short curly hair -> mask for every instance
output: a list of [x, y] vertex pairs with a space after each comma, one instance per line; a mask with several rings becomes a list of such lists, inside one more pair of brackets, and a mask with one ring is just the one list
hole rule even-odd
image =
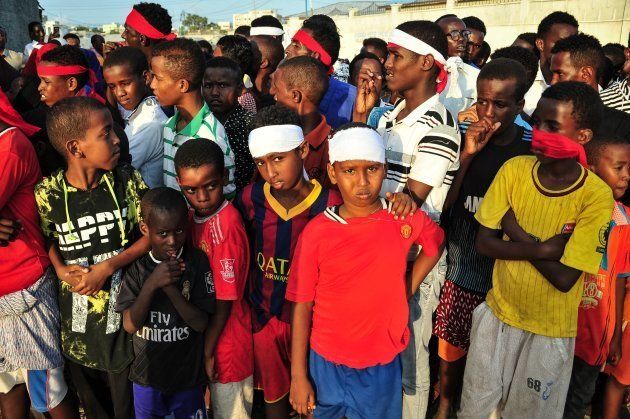
[[592, 67], [595, 71], [596, 80], [600, 74], [603, 65], [603, 61], [605, 56], [601, 44], [598, 39], [593, 36], [581, 33], [579, 33], [557, 41], [551, 50], [552, 54], [563, 52], [568, 52], [572, 65], [577, 68], [588, 66]]
[[294, 89], [301, 90], [310, 102], [317, 105], [321, 102], [329, 86], [329, 79], [327, 74], [327, 70], [321, 62], [310, 56], [298, 56], [280, 63], [276, 69], [282, 70], [282, 78], [289, 89]]
[[525, 68], [527, 76], [527, 81], [528, 89], [532, 86], [535, 80], [539, 66], [538, 58], [536, 56], [533, 52], [526, 48], [515, 46], [509, 46], [497, 50], [491, 55], [491, 59], [506, 58], [514, 60], [520, 63]]
[[508, 58], [496, 58], [485, 64], [479, 73], [477, 80], [515, 80], [516, 86], [514, 93], [514, 98], [516, 102], [522, 100], [529, 89], [530, 85], [529, 85], [525, 68], [518, 61]]
[[251, 43], [244, 37], [236, 35], [227, 35], [222, 37], [218, 40], [216, 45], [221, 48], [222, 55], [233, 60], [239, 64], [241, 71], [245, 74], [249, 74], [251, 71], [253, 60], [253, 51]]
[[328, 16], [319, 14], [321, 15], [314, 15], [305, 20], [303, 23], [302, 29], [307, 29], [312, 32], [313, 39], [318, 42], [325, 51], [331, 56], [332, 64], [336, 62], [339, 56], [340, 44], [340, 36], [335, 22]]
[[579, 28], [579, 24], [573, 15], [565, 12], [559, 11], [555, 11], [543, 18], [539, 24], [537, 31], [537, 38], [544, 38], [555, 24], [564, 24], [575, 27], [577, 29]]
[[103, 69], [105, 69], [116, 66], [125, 66], [135, 75], [141, 76], [144, 71], [149, 71], [149, 66], [146, 57], [140, 49], [126, 46], [126, 47], [117, 48], [108, 54], [103, 63]]
[[475, 16], [470, 16], [462, 18], [462, 20], [468, 29], [473, 29], [477, 30], [481, 32], [485, 35], [487, 34], [487, 29], [485, 23], [479, 18]]
[[[68, 45], [64, 45], [48, 51], [42, 55], [42, 61], [44, 61], [64, 66], [77, 65], [89, 68], [87, 59], [83, 53], [79, 48]], [[77, 81], [78, 90], [85, 86], [89, 79], [89, 74], [87, 73], [69, 76], [62, 76], [66, 78], [75, 77]]]
[[292, 110], [278, 104], [263, 108], [259, 111], [256, 114], [252, 121], [250, 128], [251, 130], [263, 127], [275, 125], [294, 125], [301, 126], [299, 116]]
[[183, 168], [198, 168], [205, 165], [210, 165], [215, 166], [219, 173], [223, 173], [224, 169], [224, 156], [222, 151], [218, 144], [208, 139], [202, 138], [195, 138], [187, 141], [178, 148], [174, 158], [174, 163], [177, 174]]
[[630, 145], [626, 139], [619, 137], [600, 137], [596, 136], [584, 146], [586, 154], [588, 164], [593, 165], [598, 163], [603, 155], [607, 147], [611, 146], [615, 146], [630, 147]]
[[140, 2], [132, 7], [138, 12], [155, 28], [163, 34], [169, 34], [172, 30], [172, 19], [167, 10], [160, 5], [156, 3]]
[[165, 212], [169, 214], [177, 214], [181, 217], [185, 217], [188, 212], [188, 208], [184, 197], [181, 192], [169, 187], [157, 187], [146, 192], [142, 198], [141, 203], [141, 214], [142, 220], [145, 224], [150, 225], [152, 216], [157, 212]]
[[542, 98], [550, 99], [572, 104], [573, 108], [572, 116], [574, 117], [576, 124], [579, 129], [590, 129], [594, 132], [598, 129], [602, 120], [603, 104], [597, 91], [585, 83], [573, 81], [558, 82], [546, 89], [542, 94]]
[[201, 86], [205, 67], [205, 58], [200, 46], [194, 40], [183, 38], [177, 38], [171, 41], [168, 41], [157, 44], [152, 50], [152, 57], [164, 57], [166, 62], [166, 68], [172, 78], [177, 80], [184, 79], [188, 81], [190, 85], [190, 90], [197, 89]]

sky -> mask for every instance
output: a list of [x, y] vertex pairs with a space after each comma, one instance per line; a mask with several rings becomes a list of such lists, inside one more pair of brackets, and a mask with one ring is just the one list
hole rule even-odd
[[[216, 0], [153, 0], [167, 9], [173, 18], [174, 25], [178, 27], [182, 11], [197, 14], [207, 17], [212, 22], [225, 21], [232, 21], [232, 15], [236, 13], [242, 13], [255, 9], [275, 9], [280, 15], [288, 15], [301, 12], [305, 9], [305, 0], [226, 0], [222, 1]], [[122, 23], [134, 3], [140, 0], [38, 0], [44, 9], [44, 15], [51, 20], [58, 20], [70, 26], [74, 25], [97, 26], [111, 22]], [[313, 9], [337, 2], [330, 0], [311, 0]]]

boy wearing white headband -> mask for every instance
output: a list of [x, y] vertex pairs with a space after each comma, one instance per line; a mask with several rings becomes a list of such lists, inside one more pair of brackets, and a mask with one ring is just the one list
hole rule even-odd
[[[381, 196], [388, 192], [408, 190], [421, 207], [434, 221], [439, 222], [445, 199], [458, 167], [460, 138], [456, 121], [439, 100], [439, 94], [446, 86], [448, 77], [445, 68], [448, 45], [445, 35], [437, 24], [427, 21], [410, 21], [400, 25], [393, 31], [388, 44], [389, 56], [385, 63], [387, 86], [404, 98], [394, 109], [385, 113], [379, 121], [378, 130], [385, 140], [388, 165], [387, 174], [381, 189]], [[432, 314], [438, 305], [440, 292], [446, 270], [445, 253], [437, 266], [420, 286], [421, 290], [410, 300], [410, 321], [415, 344], [409, 346], [403, 357], [403, 418], [425, 418], [430, 387], [428, 346], [432, 329]], [[364, 121], [376, 101], [372, 86], [374, 75], [363, 70], [359, 75], [359, 90], [354, 119]]]
[[[344, 200], [343, 205], [330, 207], [308, 224], [298, 242], [287, 290], [287, 299], [293, 301], [291, 368], [292, 377], [290, 399], [293, 406], [299, 414], [315, 413], [316, 417], [337, 417], [400, 418], [403, 414], [400, 394], [402, 369], [400, 355], [409, 342], [407, 298], [413, 293], [440, 258], [444, 236], [442, 231], [422, 210], [405, 219], [395, 220], [389, 214], [386, 201], [378, 195], [386, 175], [384, 141], [376, 131], [364, 124], [344, 125], [330, 140], [328, 173], [332, 182], [337, 185]], [[405, 281], [406, 257], [413, 243], [423, 248], [415, 262], [411, 284]]]

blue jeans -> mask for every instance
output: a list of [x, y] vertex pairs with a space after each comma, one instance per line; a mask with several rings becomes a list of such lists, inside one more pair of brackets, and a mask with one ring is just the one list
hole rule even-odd
[[402, 354], [403, 414], [403, 419], [424, 419], [427, 411], [430, 387], [429, 352], [429, 342], [432, 334], [433, 322], [433, 315], [439, 303], [441, 288], [444, 283], [446, 274], [446, 249], [436, 265], [421, 284], [416, 292], [409, 301], [409, 328], [412, 335], [408, 346]]

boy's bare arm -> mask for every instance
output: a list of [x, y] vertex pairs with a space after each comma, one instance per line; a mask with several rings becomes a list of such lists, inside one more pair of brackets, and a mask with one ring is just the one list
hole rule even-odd
[[616, 366], [623, 354], [622, 351], [622, 342], [621, 344], [624, 307], [624, 303], [626, 292], [626, 282], [628, 278], [623, 277], [619, 277], [616, 279], [615, 302], [615, 311], [616, 315], [613, 335], [610, 344], [608, 362]]
[[414, 295], [420, 285], [438, 262], [442, 254], [446, 244], [446, 240], [444, 240], [440, 246], [436, 255], [428, 256], [425, 252], [421, 251], [413, 265], [411, 283], [407, 290], [407, 299]]
[[313, 301], [294, 303], [291, 324], [291, 372], [290, 403], [299, 415], [312, 415], [315, 404], [315, 396], [313, 388], [308, 377], [308, 354], [313, 312]]
[[79, 284], [83, 275], [89, 272], [89, 268], [74, 264], [72, 265], [66, 265], [61, 255], [57, 244], [47, 239], [46, 244], [48, 250], [48, 254], [57, 276], [60, 280], [67, 283], [73, 287]]
[[208, 314], [197, 307], [185, 299], [178, 288], [172, 284], [163, 288], [163, 290], [172, 302], [176, 310], [183, 320], [194, 330], [199, 333], [203, 333], [208, 325]]
[[214, 352], [219, 338], [230, 316], [233, 302], [224, 300], [216, 300], [216, 313], [210, 317], [207, 329], [206, 330], [204, 340], [204, 352], [206, 371], [209, 379], [214, 379]]
[[426, 200], [433, 187], [417, 181], [408, 178], [407, 183], [405, 190], [414, 200], [420, 208]]

